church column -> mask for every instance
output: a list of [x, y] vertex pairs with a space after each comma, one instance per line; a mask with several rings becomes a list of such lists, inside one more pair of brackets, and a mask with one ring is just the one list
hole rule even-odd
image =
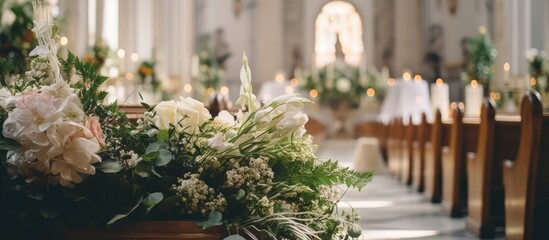
[[[525, 53], [531, 46], [531, 37], [530, 0], [517, 1], [513, 0], [503, 0], [501, 1], [494, 1], [495, 33], [495, 42], [498, 53], [496, 61], [496, 71], [495, 86], [503, 86], [506, 84], [503, 80], [503, 66], [507, 61], [510, 65], [510, 76], [525, 76], [528, 72], [528, 64], [525, 58]], [[507, 84], [513, 88], [522, 88], [527, 82], [520, 79]]]
[[[259, 84], [265, 81], [273, 80], [276, 72], [284, 70], [283, 59], [284, 50], [283, 41], [284, 37], [283, 1], [257, 1], [255, 24], [253, 33], [255, 34], [255, 58], [256, 70], [253, 74], [253, 79], [254, 87], [259, 87]], [[235, 56], [240, 57], [240, 52], [237, 51]]]
[[422, 2], [419, 0], [410, 0], [408, 1], [395, 1], [394, 5], [395, 7], [395, 50], [394, 59], [395, 63], [393, 71], [397, 77], [406, 69], [409, 69], [414, 72], [419, 72], [422, 63], [423, 55], [423, 45], [422, 38], [423, 30], [421, 26], [423, 17], [420, 15], [422, 14], [421, 7]]
[[60, 8], [60, 17], [63, 21], [72, 24], [66, 24], [62, 29], [62, 35], [66, 36], [69, 40], [67, 47], [68, 49], [78, 56], [82, 56], [87, 53], [88, 47], [88, 1], [61, 0], [59, 4]]
[[154, 1], [154, 19], [152, 23], [153, 29], [153, 39], [157, 63], [157, 71], [166, 74], [170, 79], [171, 87], [178, 89], [172, 94], [175, 96], [183, 95], [183, 84], [191, 82], [190, 69], [191, 62], [194, 46], [194, 18], [194, 7], [195, 1], [177, 1], [162, 0], [158, 1]]

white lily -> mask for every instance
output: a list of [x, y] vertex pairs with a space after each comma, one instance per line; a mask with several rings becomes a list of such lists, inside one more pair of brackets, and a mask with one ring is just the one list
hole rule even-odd
[[240, 91], [240, 95], [236, 102], [236, 104], [242, 107], [246, 107], [249, 112], [255, 111], [256, 107], [255, 102], [257, 97], [253, 94], [251, 80], [251, 71], [248, 64], [248, 60], [244, 52], [243, 54], [243, 65], [240, 71], [241, 86]]

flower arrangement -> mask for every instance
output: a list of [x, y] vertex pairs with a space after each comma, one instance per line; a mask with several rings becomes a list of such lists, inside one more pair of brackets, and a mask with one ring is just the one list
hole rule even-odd
[[89, 62], [93, 65], [96, 71], [96, 72], [100, 73], [101, 68], [102, 68], [105, 63], [111, 52], [111, 51], [108, 45], [103, 41], [99, 41], [99, 42], [95, 44], [92, 48], [92, 54], [86, 55], [84, 59], [84, 61]]
[[344, 102], [347, 103], [354, 108], [358, 107], [361, 99], [369, 88], [373, 88], [378, 95], [376, 95], [382, 97], [386, 89], [386, 85], [381, 79], [380, 73], [373, 69], [369, 69], [366, 71], [364, 76], [361, 75], [358, 68], [346, 65], [336, 67], [334, 66], [328, 66], [320, 69], [315, 73], [305, 75], [301, 88], [309, 92], [313, 90], [317, 91], [320, 104], [327, 105], [331, 107], [338, 107], [340, 103]]
[[155, 92], [159, 91], [161, 85], [159, 80], [157, 77], [155, 69], [155, 62], [151, 60], [146, 60], [148, 61], [143, 61], [139, 66], [137, 70], [138, 75], [140, 84], [145, 85], [149, 85], [152, 87], [152, 91]]
[[488, 87], [493, 77], [495, 69], [495, 60], [497, 52], [491, 39], [489, 36], [485, 27], [480, 27], [478, 37], [468, 40], [466, 44], [469, 59], [465, 67], [465, 71], [462, 75], [462, 80], [468, 83], [473, 80], [477, 80], [481, 84], [486, 85], [485, 89], [488, 91]]
[[540, 92], [549, 91], [548, 76], [549, 73], [547, 67], [547, 63], [545, 57], [545, 52], [540, 52], [536, 49], [531, 49], [526, 52], [526, 57], [529, 64], [529, 71], [530, 77], [536, 80], [530, 82], [531, 86], [537, 91]]
[[206, 90], [212, 92], [210, 94], [217, 90], [221, 87], [223, 79], [223, 70], [219, 68], [216, 60], [214, 55], [211, 51], [204, 47], [198, 54], [199, 58], [198, 71], [198, 81], [202, 86]]
[[143, 105], [147, 111], [137, 124], [131, 124], [115, 103], [107, 106], [101, 104], [108, 93], [97, 90], [107, 77], [98, 76], [92, 64], [81, 61], [71, 54], [64, 60], [57, 60], [52, 21], [48, 11], [38, 5], [35, 10], [36, 24], [35, 28], [39, 41], [35, 56], [31, 58], [31, 74], [0, 88], [0, 118], [2, 123], [0, 178], [0, 192], [3, 234], [17, 233], [19, 237], [33, 232], [24, 230], [41, 225], [43, 231], [51, 231], [50, 223], [67, 225], [112, 225], [132, 221], [151, 219], [160, 220], [177, 219], [194, 221], [203, 228], [222, 225], [227, 239], [266, 239], [346, 239], [358, 237], [361, 233], [356, 212], [341, 212], [337, 208], [343, 186], [361, 189], [371, 180], [372, 172], [358, 173], [338, 165], [336, 161], [321, 161], [314, 155], [315, 147], [304, 126], [308, 119], [301, 109], [311, 101], [291, 95], [276, 98], [258, 108], [251, 86], [251, 73], [245, 55], [240, 75], [242, 86], [237, 103], [242, 109], [235, 115], [223, 110], [214, 119], [201, 102], [188, 97], [159, 103], [155, 106]]
[[30, 52], [36, 45], [36, 39], [32, 31], [32, 23], [31, 6], [30, 2], [7, 1], [0, 1], [0, 17], [1, 21], [0, 28], [0, 80], [5, 81], [8, 75], [24, 74], [27, 66], [26, 60]]

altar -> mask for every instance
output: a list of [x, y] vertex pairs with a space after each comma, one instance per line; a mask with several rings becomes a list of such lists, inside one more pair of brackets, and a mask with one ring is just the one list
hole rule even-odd
[[390, 83], [377, 120], [387, 125], [393, 118], [401, 117], [406, 125], [411, 117], [413, 124], [419, 124], [421, 120], [421, 114], [425, 113], [429, 121], [433, 120], [433, 116], [430, 97], [428, 87], [428, 83], [422, 79], [409, 80], [399, 79]]

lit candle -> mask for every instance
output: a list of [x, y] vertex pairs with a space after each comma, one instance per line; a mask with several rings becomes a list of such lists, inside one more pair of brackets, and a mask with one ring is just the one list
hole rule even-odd
[[480, 116], [480, 110], [482, 105], [483, 93], [483, 88], [481, 84], [480, 86], [476, 80], [472, 80], [470, 84], [465, 86], [465, 115], [472, 116]]
[[275, 80], [277, 83], [281, 83], [284, 82], [285, 77], [284, 76], [282, 73], [277, 73], [275, 76]]
[[124, 49], [118, 49], [117, 54], [119, 58], [119, 71], [121, 75], [125, 70], [124, 65], [124, 61], [125, 53]]
[[408, 72], [404, 72], [403, 74], [403, 78], [406, 82], [407, 81], [411, 79], [411, 74]]
[[198, 55], [194, 54], [192, 57], [191, 62], [191, 77], [193, 78], [197, 78], [199, 74], [199, 59]]
[[509, 63], [505, 63], [503, 67], [504, 71], [504, 73], [503, 78], [504, 82], [508, 82], [510, 78], [510, 67]]
[[417, 74], [414, 76], [414, 80], [417, 82], [421, 82], [422, 80], [422, 79], [421, 75]]
[[436, 112], [437, 109], [439, 109], [442, 115], [442, 119], [445, 120], [449, 118], [449, 86], [440, 78], [438, 78], [435, 83], [436, 84], [431, 84], [431, 100], [433, 112]]

